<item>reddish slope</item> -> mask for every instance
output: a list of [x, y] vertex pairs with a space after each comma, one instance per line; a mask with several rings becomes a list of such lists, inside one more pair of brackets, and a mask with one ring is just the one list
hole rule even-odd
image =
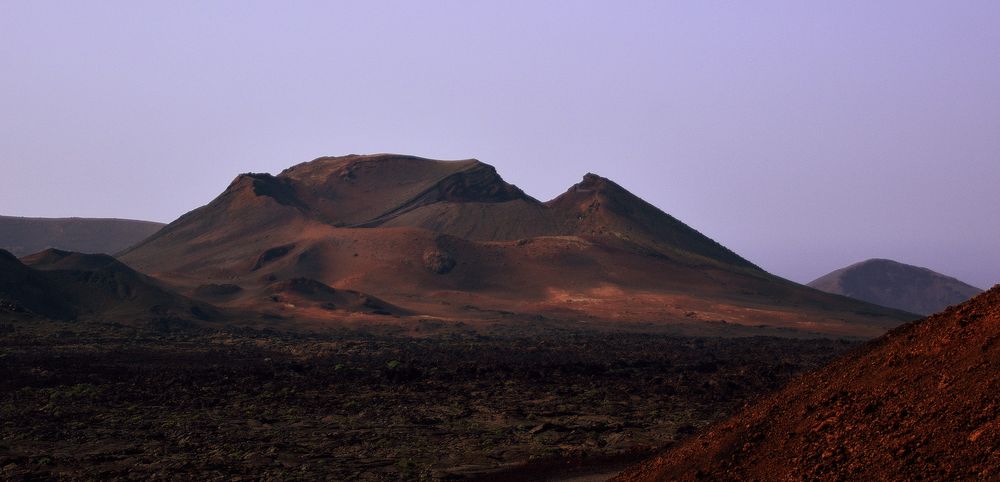
[[[478, 161], [437, 161], [397, 155], [327, 157], [292, 167], [278, 175], [242, 174], [214, 201], [184, 216], [121, 256], [126, 263], [197, 296], [201, 285], [238, 285], [238, 290], [218, 301], [228, 306], [259, 309], [270, 299], [273, 282], [305, 277], [341, 290], [356, 289], [413, 313], [466, 321], [545, 317], [566, 320], [652, 322], [698, 326], [757, 325], [843, 335], [876, 336], [909, 315], [821, 293], [769, 275], [737, 255], [606, 179], [591, 174], [557, 199], [542, 204], [501, 179], [493, 168]], [[292, 319], [322, 316], [316, 311], [270, 305]]]
[[464, 202], [449, 201], [426, 204], [383, 221], [381, 226], [416, 227], [473, 240], [490, 241], [505, 241], [546, 236], [578, 236], [639, 253], [671, 256], [688, 260], [699, 256], [698, 262], [756, 269], [753, 265], [736, 254], [627, 191], [608, 179], [588, 173], [583, 180], [555, 199], [542, 204], [524, 196], [501, 202], [468, 201]]
[[1000, 472], [1000, 285], [972, 300], [941, 313], [901, 327], [823, 369], [797, 379], [786, 388], [662, 456], [617, 477], [619, 481], [692, 480], [999, 480]]
[[437, 161], [409, 156], [378, 155], [322, 158], [287, 169], [277, 176], [294, 184], [300, 199], [328, 223], [337, 226], [379, 226], [391, 219], [428, 205], [439, 203], [502, 203], [521, 200], [523, 204], [538, 204], [519, 189], [503, 181], [492, 167], [475, 160], [455, 161]]

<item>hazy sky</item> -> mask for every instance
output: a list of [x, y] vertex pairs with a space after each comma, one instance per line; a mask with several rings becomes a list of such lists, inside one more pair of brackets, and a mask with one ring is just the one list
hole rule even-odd
[[0, 0], [0, 215], [118, 217], [168, 221], [214, 198], [240, 171], [272, 172], [323, 155], [394, 152], [444, 159], [476, 158], [496, 166], [501, 175], [541, 200], [553, 198], [590, 171], [604, 175], [774, 273], [802, 282], [863, 258], [885, 257], [936, 269], [984, 288], [1000, 281], [1000, 1], [711, 1], [669, 2], [418, 1], [400, 2], [20, 1]]

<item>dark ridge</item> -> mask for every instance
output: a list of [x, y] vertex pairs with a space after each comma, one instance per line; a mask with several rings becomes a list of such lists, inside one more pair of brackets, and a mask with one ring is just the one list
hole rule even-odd
[[19, 262], [18, 258], [8, 251], [0, 248], [0, 262]]
[[372, 219], [352, 227], [375, 227], [393, 218], [423, 206], [441, 202], [464, 203], [468, 202], [485, 203], [501, 203], [521, 199], [538, 202], [513, 185], [505, 182], [492, 166], [476, 161], [471, 167], [447, 176], [424, 191], [403, 204], [395, 207]]
[[341, 156], [322, 156], [309, 161], [301, 162], [285, 169], [280, 172], [277, 177], [287, 177], [303, 169], [307, 169], [316, 164], [330, 163], [343, 165], [340, 171], [343, 178], [354, 177], [353, 171], [358, 162], [377, 162], [385, 160], [407, 160], [421, 162], [435, 162], [432, 160], [411, 155], [382, 153], [384, 154], [371, 154], [367, 155], [357, 154], [349, 154]]
[[195, 290], [195, 295], [201, 297], [214, 297], [229, 296], [241, 292], [242, 288], [238, 285], [234, 284], [204, 284], [198, 286]]
[[280, 204], [307, 209], [309, 208], [297, 197], [294, 186], [291, 182], [283, 178], [276, 177], [267, 173], [247, 173], [242, 175], [251, 180], [251, 188], [255, 195], [270, 197]]
[[25, 258], [31, 258], [36, 259], [40, 262], [50, 263], [62, 260], [74, 253], [56, 248], [48, 248], [35, 253]]
[[279, 259], [285, 256], [295, 248], [295, 243], [271, 248], [263, 252], [257, 259], [251, 271], [255, 271], [275, 260]]
[[0, 249], [0, 312], [38, 315], [47, 318], [59, 320], [69, 320], [75, 317], [76, 311], [69, 301], [65, 290], [50, 278], [46, 273], [37, 271], [26, 265], [6, 251]]
[[[719, 243], [637, 196], [608, 178], [592, 173], [587, 173], [580, 182], [570, 187], [565, 193], [545, 203], [548, 207], [577, 210], [581, 223], [599, 231], [619, 227], [629, 230], [636, 227], [645, 231], [655, 246], [680, 249], [722, 262], [762, 271], [760, 268]], [[609, 214], [622, 226], [609, 225], [609, 219], [600, 217], [601, 212]]]
[[296, 293], [309, 296], [331, 296], [336, 294], [336, 290], [325, 284], [315, 280], [301, 277], [282, 282], [273, 289], [276, 291], [283, 291]]
[[436, 186], [438, 200], [450, 202], [490, 202], [495, 203], [528, 198], [526, 194], [515, 186], [507, 183], [499, 176], [494, 167], [482, 163], [478, 163], [471, 168], [448, 177]]
[[278, 282], [270, 287], [271, 299], [275, 301], [285, 301], [285, 295], [296, 296], [313, 302], [320, 303], [322, 308], [329, 310], [341, 309], [348, 311], [362, 311], [382, 315], [397, 315], [410, 314], [407, 310], [400, 308], [374, 296], [354, 290], [339, 290], [316, 280], [303, 277]]
[[19, 257], [38, 252], [51, 247], [83, 253], [114, 253], [133, 245], [158, 231], [164, 224], [144, 221], [98, 218], [37, 218], [0, 216], [0, 247]]
[[25, 264], [35, 269], [44, 270], [66, 270], [93, 271], [108, 268], [128, 269], [126, 266], [110, 255], [102, 254], [89, 254], [72, 252], [51, 248], [35, 254], [27, 256], [22, 259]]
[[0, 273], [0, 299], [6, 307], [56, 320], [121, 320], [128, 323], [141, 323], [152, 320], [167, 319], [182, 321], [193, 316], [204, 321], [222, 316], [213, 306], [189, 299], [174, 292], [160, 282], [136, 271], [108, 255], [77, 253], [54, 249], [49, 249], [24, 258], [24, 264], [0, 260], [4, 266]]

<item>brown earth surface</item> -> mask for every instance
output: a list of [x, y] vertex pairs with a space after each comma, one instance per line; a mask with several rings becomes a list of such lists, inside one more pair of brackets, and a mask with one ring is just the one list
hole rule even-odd
[[906, 324], [844, 356], [824, 368], [795, 379], [787, 387], [705, 431], [684, 444], [619, 475], [617, 481], [702, 480], [1000, 480], [1000, 285], [972, 300], [916, 322]]
[[[450, 322], [485, 323], [531, 322], [656, 325], [684, 333], [797, 334], [873, 337], [915, 316], [811, 289], [771, 275], [607, 179], [591, 174], [552, 201], [539, 202], [503, 180], [492, 167], [477, 161], [440, 161], [386, 154], [318, 159], [289, 168], [278, 175], [242, 174], [214, 201], [187, 214], [120, 256], [125, 263], [173, 286], [180, 293], [231, 310], [267, 313], [268, 320], [320, 329], [341, 324], [346, 317], [396, 316], [406, 322], [416, 316]], [[283, 282], [303, 278], [393, 307], [389, 309], [355, 309], [360, 305], [307, 298], [287, 303], [274, 293]], [[230, 286], [224, 296], [211, 286]], [[344, 310], [325, 309], [329, 304], [346, 306]]]

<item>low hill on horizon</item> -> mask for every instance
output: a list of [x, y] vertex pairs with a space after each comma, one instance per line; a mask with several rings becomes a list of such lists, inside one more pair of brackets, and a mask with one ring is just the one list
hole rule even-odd
[[23, 317], [39, 317], [52, 320], [72, 321], [81, 320], [112, 321], [128, 324], [152, 323], [161, 327], [185, 326], [202, 321], [216, 321], [221, 319], [220, 313], [212, 305], [179, 295], [158, 281], [135, 271], [109, 255], [76, 253], [53, 249], [48, 249], [19, 260], [6, 250], [0, 250], [0, 312]]
[[1000, 284], [985, 293], [941, 313], [902, 326], [852, 352], [821, 369], [793, 380], [788, 386], [656, 458], [625, 471], [614, 480], [622, 482], [690, 480], [997, 480], [1000, 476], [1000, 344]]
[[274, 293], [281, 283], [291, 280], [359, 292], [395, 308], [375, 311], [443, 320], [489, 323], [517, 320], [622, 325], [672, 326], [695, 333], [875, 336], [913, 317], [907, 313], [826, 294], [771, 275], [715, 241], [632, 194], [612, 181], [591, 173], [555, 199], [542, 203], [503, 180], [493, 167], [476, 160], [442, 161], [390, 154], [321, 158], [294, 166], [278, 174], [240, 174], [215, 200], [186, 214], [120, 256], [124, 262], [197, 298], [218, 285], [232, 285], [229, 295], [212, 301], [229, 307], [263, 312], [276, 319], [335, 322], [318, 300], [300, 299], [294, 304]]
[[0, 247], [18, 257], [36, 253], [51, 248], [90, 254], [102, 253], [113, 255], [139, 242], [162, 228], [165, 224], [147, 221], [106, 218], [49, 218], [0, 216]]
[[924, 315], [938, 312], [949, 306], [963, 302], [984, 291], [956, 279], [925, 268], [909, 265], [886, 259], [870, 259], [832, 272], [808, 283], [808, 286], [827, 292], [842, 295], [880, 305]]

